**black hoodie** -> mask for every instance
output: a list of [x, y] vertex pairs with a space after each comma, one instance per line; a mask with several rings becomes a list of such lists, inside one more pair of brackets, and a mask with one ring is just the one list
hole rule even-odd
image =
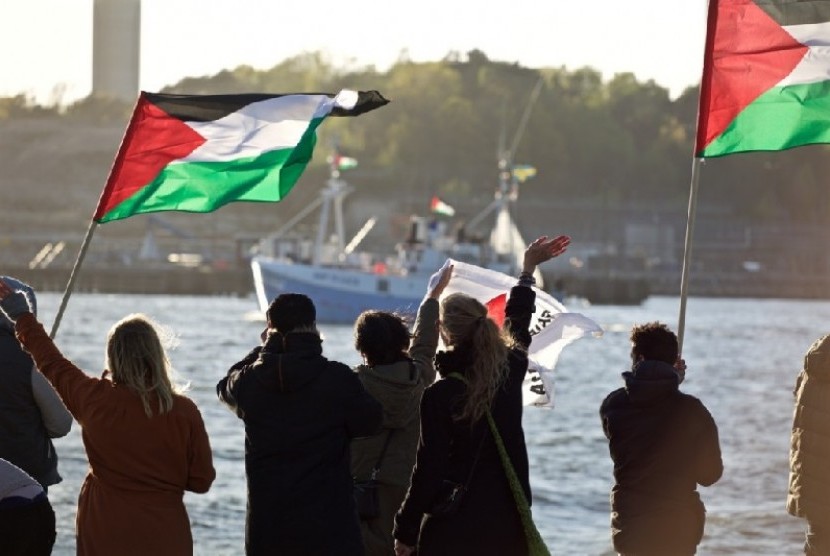
[[671, 365], [658, 361], [639, 361], [630, 371], [623, 374], [626, 386], [609, 394], [601, 405], [600, 415], [614, 465], [615, 485], [612, 492], [612, 533], [615, 549], [622, 553], [634, 553], [646, 550], [667, 553], [693, 553], [703, 534], [704, 509], [696, 489], [698, 484], [708, 486], [720, 479], [723, 470], [717, 427], [710, 413], [698, 399], [678, 390], [678, 376]]
[[217, 394], [245, 423], [245, 462], [248, 485], [248, 507], [246, 533], [246, 554], [280, 554], [347, 555], [362, 553], [361, 537], [353, 498], [349, 446], [352, 438], [374, 434], [381, 424], [382, 408], [366, 391], [349, 366], [323, 358], [320, 336], [313, 332], [282, 334], [275, 333], [230, 370], [217, 385]]

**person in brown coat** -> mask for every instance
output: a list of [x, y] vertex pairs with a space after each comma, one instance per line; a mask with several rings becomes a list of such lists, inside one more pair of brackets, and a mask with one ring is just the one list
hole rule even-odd
[[189, 519], [183, 501], [184, 490], [206, 493], [215, 477], [210, 444], [200, 412], [191, 400], [177, 392], [169, 377], [169, 362], [155, 327], [147, 317], [135, 314], [127, 316], [110, 329], [107, 344], [107, 369], [101, 379], [88, 376], [63, 356], [31, 312], [24, 296], [0, 279], [0, 308], [14, 323], [17, 338], [58, 392], [66, 406], [80, 425], [90, 468], [80, 492], [76, 519], [77, 555], [174, 556], [193, 554]]
[[796, 397], [791, 438], [789, 486], [787, 502], [787, 510], [791, 515], [807, 519], [806, 541], [804, 547], [805, 554], [813, 556], [830, 554], [830, 461], [830, 412], [830, 335], [826, 335], [816, 341], [806, 353], [803, 370], [798, 375], [794, 393]]

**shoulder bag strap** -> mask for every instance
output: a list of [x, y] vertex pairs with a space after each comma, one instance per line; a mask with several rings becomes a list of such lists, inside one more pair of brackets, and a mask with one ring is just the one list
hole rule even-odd
[[376, 463], [372, 470], [370, 478], [371, 480], [375, 480], [380, 468], [391, 439], [396, 429], [390, 429], [387, 434], [382, 450]]
[[495, 422], [489, 409], [486, 414], [487, 420], [499, 453], [522, 523], [526, 536], [530, 553], [536, 555], [550, 554], [540, 534], [533, 521], [530, 507], [517, 475], [508, 455], [502, 439], [499, 433]]

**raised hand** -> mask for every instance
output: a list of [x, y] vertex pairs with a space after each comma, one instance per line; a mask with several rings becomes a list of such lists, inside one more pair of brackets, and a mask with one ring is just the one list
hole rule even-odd
[[18, 316], [31, 310], [24, 294], [21, 292], [13, 290], [4, 280], [0, 279], [0, 309], [10, 320], [15, 321]]
[[431, 276], [429, 283], [428, 297], [435, 299], [439, 298], [449, 282], [451, 278], [454, 266], [450, 264], [445, 264], [444, 266]]
[[547, 261], [560, 255], [566, 251], [571, 239], [568, 235], [560, 235], [550, 239], [546, 236], [539, 237], [527, 247], [524, 256], [523, 272], [533, 273], [537, 265]]

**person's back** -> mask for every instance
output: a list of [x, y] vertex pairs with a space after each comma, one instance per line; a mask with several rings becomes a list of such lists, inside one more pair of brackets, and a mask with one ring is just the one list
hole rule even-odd
[[[38, 481], [44, 488], [62, 481], [57, 469], [58, 457], [50, 438], [65, 436], [69, 431], [73, 419], [43, 375], [38, 372], [31, 357], [22, 348], [14, 335], [14, 324], [0, 312], [0, 380], [2, 384], [0, 391], [0, 457], [19, 467]], [[4, 275], [2, 279], [24, 293], [33, 314], [36, 310], [36, 298], [30, 286]]]
[[[322, 341], [314, 326], [313, 305], [300, 304], [312, 313], [308, 322], [295, 322], [285, 314], [298, 315], [292, 304], [297, 298], [280, 296], [274, 303], [281, 315], [269, 315], [270, 331], [263, 344], [234, 366], [217, 385], [218, 396], [245, 422], [246, 440], [245, 466], [248, 484], [248, 511], [246, 529], [246, 554], [362, 554], [362, 548], [352, 489], [349, 446], [351, 439], [376, 433], [382, 418], [381, 405], [368, 395], [355, 374], [344, 364], [327, 360], [322, 354]], [[288, 306], [281, 305], [287, 298]]]
[[[633, 329], [632, 338], [635, 344], [632, 354], [634, 361], [631, 371], [623, 373], [626, 386], [609, 394], [601, 405], [600, 415], [614, 465], [615, 484], [611, 496], [612, 515], [611, 522], [614, 547], [620, 554], [677, 555], [694, 554], [703, 534], [705, 509], [697, 491], [697, 485], [709, 486], [719, 479], [723, 470], [716, 424], [699, 399], [679, 391], [679, 371], [667, 361], [677, 359], [676, 337], [662, 325], [651, 323]], [[668, 342], [668, 351], [657, 348], [659, 359], [651, 351], [653, 343]], [[643, 341], [644, 346], [636, 346], [643, 336], [651, 337]]]
[[438, 345], [438, 299], [449, 281], [452, 271], [452, 265], [438, 271], [430, 282], [426, 296], [419, 308], [412, 338], [401, 316], [381, 311], [366, 311], [359, 316], [355, 324], [355, 346], [366, 363], [357, 367], [357, 373], [368, 392], [382, 404], [384, 413], [383, 427], [380, 433], [370, 437], [357, 439], [352, 442], [352, 472], [356, 480], [366, 480], [373, 476], [373, 470], [377, 468], [378, 516], [361, 519], [362, 538], [367, 556], [388, 555], [393, 552], [394, 540], [392, 534], [394, 516], [404, 499], [415, 461], [420, 432], [420, 401], [425, 388], [434, 382], [436, 373], [433, 361]]
[[805, 356], [804, 367], [798, 376], [794, 392], [796, 397], [791, 438], [789, 487], [786, 510], [792, 515], [806, 519], [808, 524], [804, 554], [813, 555], [830, 554], [830, 467], [828, 460], [830, 454], [830, 336], [823, 336], [812, 345]]
[[215, 476], [209, 440], [200, 413], [193, 402], [176, 391], [169, 378], [169, 362], [154, 325], [143, 315], [129, 315], [112, 327], [107, 340], [107, 370], [102, 379], [89, 376], [64, 357], [28, 308], [21, 294], [14, 292], [0, 279], [0, 309], [15, 322], [16, 336], [42, 370], [82, 428], [82, 437], [90, 466], [79, 496], [76, 524], [77, 554], [82, 555], [185, 555], [193, 552], [189, 518], [183, 502], [184, 491], [207, 492]]

